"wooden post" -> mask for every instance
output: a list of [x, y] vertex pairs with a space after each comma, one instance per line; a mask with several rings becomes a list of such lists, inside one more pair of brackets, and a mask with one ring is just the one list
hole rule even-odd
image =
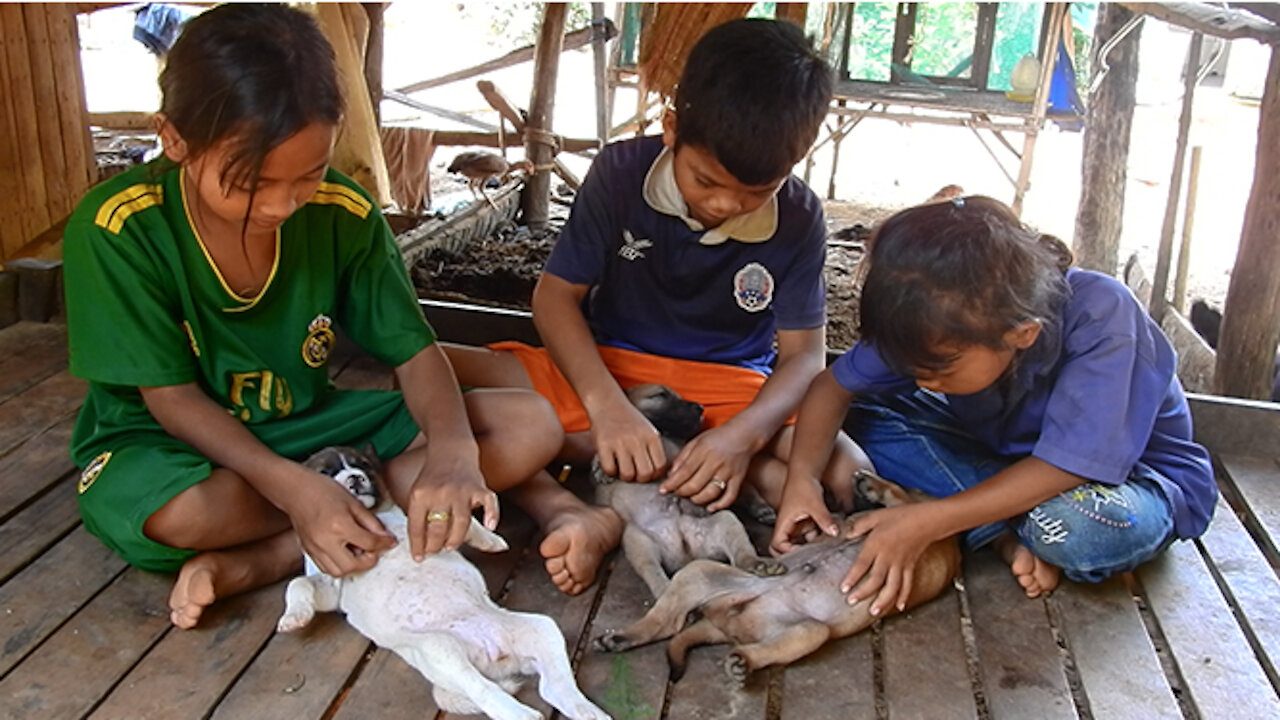
[[[550, 165], [555, 156], [551, 132], [559, 59], [562, 46], [568, 3], [546, 3], [536, 47], [534, 66], [534, 81], [525, 128], [525, 143], [526, 157], [538, 168]], [[549, 215], [550, 173], [544, 169], [538, 169], [527, 181], [522, 197], [524, 220], [531, 230], [543, 230], [546, 226]]]
[[369, 21], [368, 37], [365, 48], [364, 72], [372, 106], [376, 125], [380, 126], [380, 105], [383, 93], [382, 83], [384, 47], [384, 3], [361, 3]]
[[592, 41], [597, 119], [597, 135], [602, 145], [609, 141], [609, 128], [611, 121], [611, 99], [607, 85], [606, 20], [603, 3], [593, 1], [591, 5], [592, 15]]
[[803, 29], [806, 23], [808, 8], [808, 3], [777, 3], [775, 9], [775, 19], [780, 20], [786, 20], [796, 24]]
[[1247, 398], [1264, 399], [1269, 397], [1277, 344], [1280, 340], [1280, 275], [1275, 270], [1280, 267], [1280, 179], [1280, 51], [1272, 45], [1269, 68], [1259, 109], [1259, 124], [1253, 184], [1246, 210], [1237, 260], [1230, 279], [1220, 336], [1214, 382], [1221, 394]]
[[1174, 284], [1173, 301], [1174, 307], [1183, 312], [1187, 309], [1186, 301], [1192, 232], [1193, 228], [1202, 150], [1202, 146], [1196, 145], [1192, 149], [1190, 166], [1187, 183], [1187, 195], [1184, 207], [1184, 216]]
[[1185, 158], [1202, 47], [1203, 43], [1203, 33], [1193, 31], [1188, 52], [1184, 82], [1184, 96], [1174, 154], [1170, 185], [1156, 262], [1149, 312], [1158, 322], [1162, 319], [1168, 303], [1167, 295], [1174, 232], [1183, 179]]
[[[1095, 73], [1103, 62], [1109, 69], [1089, 97], [1083, 140], [1081, 194], [1075, 224], [1073, 250], [1081, 267], [1113, 275], [1119, 266], [1119, 248], [1125, 199], [1124, 195], [1134, 109], [1136, 105], [1139, 41], [1135, 31], [1116, 43], [1105, 58], [1094, 58]], [[1104, 2], [1100, 6], [1095, 28], [1095, 52], [1100, 51], [1135, 15], [1118, 3]]]

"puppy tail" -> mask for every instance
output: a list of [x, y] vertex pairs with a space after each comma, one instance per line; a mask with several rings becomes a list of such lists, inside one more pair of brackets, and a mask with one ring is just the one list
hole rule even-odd
[[509, 549], [507, 542], [499, 535], [483, 526], [476, 518], [472, 516], [465, 540], [468, 545], [480, 551], [492, 553], [502, 552]]

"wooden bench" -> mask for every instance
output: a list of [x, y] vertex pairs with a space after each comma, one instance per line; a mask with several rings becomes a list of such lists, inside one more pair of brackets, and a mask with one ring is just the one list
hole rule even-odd
[[[741, 690], [729, 685], [720, 667], [725, 647], [698, 648], [682, 681], [670, 684], [664, 647], [656, 645], [617, 655], [594, 651], [589, 643], [601, 630], [623, 625], [645, 612], [647, 591], [625, 561], [615, 554], [592, 589], [577, 597], [562, 596], [550, 583], [537, 553], [538, 531], [526, 517], [507, 507], [501, 528], [513, 549], [501, 555], [475, 557], [496, 600], [509, 607], [547, 613], [561, 624], [584, 692], [618, 718], [817, 720], [863, 718], [1280, 718], [1276, 662], [1280, 655], [1280, 585], [1275, 572], [1280, 531], [1280, 448], [1276, 406], [1195, 397], [1193, 404], [1200, 433], [1214, 451], [1224, 496], [1208, 533], [1200, 541], [1180, 543], [1135, 573], [1091, 587], [1067, 583], [1046, 599], [1026, 600], [1003, 564], [988, 550], [965, 555], [963, 578], [937, 600], [855, 637], [832, 643], [799, 663], [758, 673]], [[309, 629], [289, 636], [273, 632], [283, 605], [283, 583], [217, 603], [194, 631], [171, 628], [166, 603], [172, 577], [130, 569], [80, 526], [75, 503], [76, 471], [66, 453], [68, 438], [86, 386], [67, 373], [64, 327], [21, 322], [0, 332], [0, 718], [339, 720], [437, 717], [427, 682], [396, 657], [364, 640], [335, 615], [321, 616]], [[390, 373], [363, 358], [338, 365], [337, 383], [353, 387], [390, 386]], [[454, 321], [432, 307], [431, 318], [442, 329]], [[550, 713], [530, 689], [521, 699]]]

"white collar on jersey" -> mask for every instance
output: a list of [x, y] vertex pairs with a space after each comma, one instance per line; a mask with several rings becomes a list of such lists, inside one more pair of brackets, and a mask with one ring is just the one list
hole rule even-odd
[[647, 204], [656, 211], [682, 219], [689, 228], [696, 231], [705, 231], [699, 241], [702, 245], [719, 245], [730, 239], [746, 243], [759, 243], [769, 240], [776, 232], [778, 220], [778, 203], [776, 194], [754, 211], [730, 218], [715, 228], [708, 230], [698, 221], [689, 216], [687, 205], [676, 183], [674, 173], [674, 153], [668, 148], [664, 147], [649, 169], [643, 185], [643, 197]]

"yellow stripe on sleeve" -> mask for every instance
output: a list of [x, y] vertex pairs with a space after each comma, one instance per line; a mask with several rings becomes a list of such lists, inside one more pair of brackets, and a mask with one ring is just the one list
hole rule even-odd
[[125, 221], [134, 213], [153, 206], [160, 205], [163, 201], [162, 185], [156, 184], [137, 184], [129, 187], [110, 197], [100, 208], [95, 217], [95, 224], [106, 229], [113, 234], [119, 234]]
[[340, 206], [363, 220], [367, 217], [372, 208], [372, 203], [351, 188], [337, 183], [322, 182], [308, 202], [315, 204], [331, 204]]

